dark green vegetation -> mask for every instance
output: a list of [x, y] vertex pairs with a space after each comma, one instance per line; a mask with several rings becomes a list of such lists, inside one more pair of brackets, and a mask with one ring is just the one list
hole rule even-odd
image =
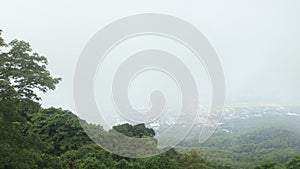
[[[28, 43], [22, 41], [14, 40], [6, 45], [0, 35], [0, 150], [0, 169], [41, 169], [46, 168], [61, 169], [75, 169], [122, 168], [126, 169], [135, 168], [155, 169], [161, 168], [165, 169], [172, 168], [188, 168], [192, 169], [207, 168], [287, 168], [300, 168], [300, 158], [295, 156], [299, 155], [299, 143], [292, 133], [282, 130], [272, 129], [256, 131], [252, 133], [247, 133], [243, 135], [215, 135], [208, 142], [193, 149], [185, 148], [178, 150], [172, 149], [159, 155], [142, 159], [137, 159], [122, 157], [118, 156], [106, 151], [91, 141], [82, 128], [81, 125], [86, 125], [98, 133], [102, 133], [104, 141], [111, 141], [108, 135], [109, 131], [103, 130], [101, 126], [91, 125], [81, 120], [81, 124], [76, 116], [69, 111], [55, 108], [50, 108], [46, 109], [42, 108], [38, 102], [39, 98], [35, 91], [39, 90], [45, 92], [49, 90], [53, 90], [60, 79], [52, 77], [46, 69], [47, 62], [46, 58], [35, 53], [33, 53]], [[142, 123], [134, 126], [128, 124], [124, 124], [112, 128], [130, 137], [147, 138], [152, 138], [155, 134], [153, 130], [146, 127]], [[185, 143], [187, 146], [195, 146], [193, 141]], [[153, 141], [151, 147], [156, 145], [155, 138]]]

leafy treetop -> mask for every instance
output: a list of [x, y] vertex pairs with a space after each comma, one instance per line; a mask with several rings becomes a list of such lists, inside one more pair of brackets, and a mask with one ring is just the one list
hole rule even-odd
[[[36, 95], [36, 89], [45, 93], [49, 90], [54, 90], [56, 85], [61, 79], [52, 77], [50, 73], [46, 67], [48, 63], [47, 58], [38, 54], [38, 53], [33, 52], [29, 43], [24, 41], [14, 40], [7, 44], [6, 45], [1, 35], [1, 29], [0, 31], [0, 87], [1, 99], [13, 98], [24, 99], [28, 99], [37, 101], [42, 99]], [[3, 48], [6, 50], [1, 50]]]

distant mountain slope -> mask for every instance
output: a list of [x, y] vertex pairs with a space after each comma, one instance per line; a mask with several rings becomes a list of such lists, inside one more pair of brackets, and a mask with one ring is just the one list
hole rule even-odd
[[268, 159], [282, 163], [286, 162], [291, 157], [300, 155], [300, 137], [293, 132], [287, 130], [274, 128], [263, 128], [252, 131], [243, 133], [230, 133], [218, 132], [213, 135], [208, 141], [202, 144], [199, 144], [196, 139], [187, 139], [180, 145], [190, 147], [197, 148], [200, 155], [208, 159], [212, 159], [212, 162], [230, 166], [233, 164], [240, 167], [249, 167], [253, 164], [258, 163], [264, 159]]
[[[282, 129], [272, 128], [262, 128], [264, 129], [253, 130], [255, 131], [245, 133], [243, 134], [223, 134], [219, 133], [214, 136], [208, 141], [201, 145], [210, 147], [213, 146], [222, 149], [227, 149], [235, 151], [234, 147], [240, 146], [241, 147], [245, 147], [246, 144], [249, 148], [249, 151], [255, 151], [256, 149], [277, 148], [300, 148], [300, 137], [298, 136], [294, 133], [290, 131]], [[247, 150], [245, 149], [239, 149], [241, 150], [236, 150], [236, 152], [247, 152]], [[256, 145], [254, 146], [249, 147], [249, 145]]]

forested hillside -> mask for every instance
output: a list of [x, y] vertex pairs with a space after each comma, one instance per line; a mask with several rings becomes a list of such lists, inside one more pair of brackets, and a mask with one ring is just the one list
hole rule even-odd
[[[160, 155], [143, 159], [135, 159], [125, 158], [115, 155], [104, 150], [99, 146], [92, 142], [82, 129], [76, 116], [69, 111], [53, 108], [45, 109], [41, 108], [34, 102], [22, 103], [24, 116], [9, 108], [3, 109], [7, 105], [1, 100], [1, 149], [1, 159], [0, 168], [105, 168], [203, 168], [237, 168], [235, 167], [248, 168], [253, 167], [255, 162], [258, 165], [274, 164], [273, 166], [285, 163], [282, 167], [289, 165], [299, 165], [300, 158], [293, 158], [287, 163], [288, 157], [299, 154], [298, 143], [291, 142], [296, 149], [285, 149], [285, 145], [290, 138], [289, 134], [281, 134], [279, 130], [279, 134], [273, 134], [278, 132], [277, 130], [264, 130], [250, 133], [246, 136], [227, 137], [221, 136], [213, 136], [210, 141], [198, 148], [178, 148], [179, 150], [172, 149]], [[113, 127], [118, 131], [132, 136], [141, 137], [140, 133], [152, 133], [151, 130], [142, 125], [133, 126], [128, 124]], [[270, 154], [271, 150], [280, 154], [283, 159], [273, 160], [274, 162], [265, 160], [270, 158]], [[273, 146], [263, 139], [269, 136], [265, 132], [277, 138], [268, 142], [274, 142]], [[282, 148], [276, 146], [280, 140], [283, 140], [282, 144]], [[257, 137], [261, 140], [254, 141], [257, 139], [248, 137]], [[101, 129], [100, 125], [93, 127]], [[16, 118], [7, 118], [12, 116]]]
[[[78, 117], [68, 110], [63, 110], [59, 108], [42, 108], [40, 104], [41, 100], [36, 91], [46, 92], [49, 90], [54, 90], [56, 85], [61, 79], [52, 77], [50, 73], [46, 68], [47, 64], [47, 58], [33, 52], [28, 42], [14, 40], [7, 45], [0, 36], [0, 137], [0, 169], [97, 169], [101, 168], [118, 169], [174, 169], [227, 168], [300, 168], [299, 149], [299, 141], [295, 139], [293, 134], [287, 131], [275, 129], [260, 130], [242, 135], [215, 135], [206, 143], [193, 148], [181, 147], [177, 149], [173, 148], [166, 152], [152, 157], [136, 159], [118, 156], [106, 151], [96, 144], [90, 139], [80, 125], [85, 125], [96, 131], [103, 133], [103, 140], [114, 143], [108, 133], [112, 131], [103, 130], [99, 125], [88, 124], [82, 120], [80, 124]], [[154, 151], [158, 150], [156, 147], [155, 132], [150, 128], [148, 128], [143, 124], [132, 125], [128, 123], [112, 127], [117, 131], [131, 137], [146, 138], [150, 138], [150, 145]], [[269, 152], [276, 153], [273, 159]], [[183, 146], [190, 146], [190, 142]], [[142, 151], [144, 147], [138, 147]], [[122, 146], [126, 146], [125, 142]]]
[[[84, 168], [86, 169], [101, 168], [185, 168], [188, 166], [196, 166], [200, 167], [214, 168], [215, 166], [207, 162], [201, 157], [196, 154], [191, 153], [179, 154], [173, 149], [163, 154], [145, 159], [135, 159], [125, 158], [115, 155], [104, 150], [90, 140], [81, 127], [76, 116], [70, 112], [54, 108], [44, 109], [40, 108], [35, 110], [32, 101], [26, 108], [26, 117], [21, 116], [17, 111], [13, 111], [7, 107], [7, 109], [1, 109], [1, 139], [0, 145], [1, 149], [0, 156], [0, 168], [39, 168], [51, 168], [55, 169], [62, 168]], [[134, 130], [126, 131], [127, 134], [134, 136], [142, 134], [146, 131], [151, 130], [142, 125], [132, 126], [128, 124], [124, 126], [129, 126]], [[1, 100], [1, 108], [8, 106]], [[127, 128], [121, 125], [115, 128]], [[7, 118], [14, 116], [18, 118]], [[98, 126], [94, 126], [96, 128], [102, 129]], [[142, 128], [145, 130], [140, 130]]]
[[219, 163], [225, 165], [225, 164], [234, 167], [238, 166], [242, 168], [246, 167], [250, 167], [263, 161], [267, 159], [271, 161], [275, 161], [279, 163], [284, 163], [294, 156], [300, 156], [300, 140], [299, 136], [292, 132], [286, 130], [273, 128], [264, 128], [252, 131], [240, 134], [228, 133], [215, 133], [207, 142], [202, 144], [198, 143], [196, 139], [186, 141], [180, 144], [184, 147], [179, 148], [179, 150], [184, 152], [188, 146], [191, 149], [196, 149], [199, 154], [214, 163]]

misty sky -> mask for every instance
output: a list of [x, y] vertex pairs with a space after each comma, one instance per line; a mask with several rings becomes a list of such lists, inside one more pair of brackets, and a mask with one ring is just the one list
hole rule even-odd
[[186, 1], [173, 0], [129, 1], [80, 1], [62, 0], [58, 1], [34, 0], [7, 0], [0, 3], [0, 27], [3, 31], [3, 36], [7, 42], [15, 38], [22, 39], [29, 41], [35, 51], [48, 57], [49, 63], [49, 68], [54, 76], [62, 77], [63, 81], [58, 85], [56, 90], [43, 95], [43, 106], [49, 106], [62, 107], [66, 109], [74, 109], [72, 94], [73, 78], [76, 63], [81, 51], [89, 39], [104, 26], [125, 16], [142, 13], [159, 13], [172, 15], [185, 20], [197, 27], [208, 39], [215, 49], [223, 66], [226, 82], [226, 103], [243, 101], [288, 104], [300, 104], [300, 65], [300, 0], [246, 0], [206, 1], [202, 0]]

